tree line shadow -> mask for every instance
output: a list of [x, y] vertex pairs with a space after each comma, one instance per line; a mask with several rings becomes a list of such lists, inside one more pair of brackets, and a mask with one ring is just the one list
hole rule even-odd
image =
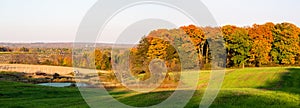
[[[290, 102], [290, 101], [284, 99], [277, 98], [277, 96], [261, 95], [257, 95], [249, 93], [243, 93], [238, 91], [226, 90], [221, 90], [218, 96], [213, 102], [210, 107], [211, 108], [233, 108], [231, 107], [240, 108], [257, 108], [274, 107], [278, 108], [283, 107], [289, 108], [298, 107], [300, 104], [294, 101]], [[148, 107], [154, 105], [156, 105], [162, 102], [172, 95], [173, 91], [161, 91], [159, 92], [154, 92], [142, 94], [135, 95], [118, 99], [121, 102], [127, 105], [133, 106], [136, 107]], [[186, 108], [195, 108], [199, 107], [201, 100], [202, 102], [202, 97], [205, 91], [201, 90], [197, 90], [193, 96], [188, 102], [185, 107]], [[176, 107], [181, 106], [179, 105], [183, 103], [172, 103], [172, 106]], [[247, 92], [256, 92], [251, 90]]]
[[259, 89], [264, 89], [276, 91], [281, 91], [296, 94], [300, 94], [300, 68], [288, 68], [287, 71], [289, 72], [281, 73], [280, 76], [278, 80], [268, 81], [266, 85], [267, 86], [259, 87]]

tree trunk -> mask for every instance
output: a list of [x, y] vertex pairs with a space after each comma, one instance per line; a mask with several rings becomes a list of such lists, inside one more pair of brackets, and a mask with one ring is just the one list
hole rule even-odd
[[208, 44], [206, 47], [206, 65], [208, 63], [208, 59], [209, 59], [208, 55], [210, 55], [208, 53], [209, 49], [208, 48]]
[[203, 68], [203, 54], [201, 48], [202, 50], [203, 46], [202, 44], [199, 49], [199, 60], [200, 68]]
[[243, 62], [242, 64], [242, 68], [244, 69], [245, 68], [245, 64]]

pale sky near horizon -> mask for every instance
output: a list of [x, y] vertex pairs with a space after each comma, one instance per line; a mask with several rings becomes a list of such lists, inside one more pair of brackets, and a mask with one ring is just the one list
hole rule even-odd
[[[73, 42], [80, 23], [85, 14], [93, 5], [98, 0], [0, 0], [0, 42]], [[219, 26], [229, 24], [240, 26], [250, 26], [255, 23], [262, 24], [266, 22], [272, 22], [276, 23], [287, 22], [291, 22], [299, 27], [300, 25], [300, 6], [300, 0], [202, 0], [214, 17]]]

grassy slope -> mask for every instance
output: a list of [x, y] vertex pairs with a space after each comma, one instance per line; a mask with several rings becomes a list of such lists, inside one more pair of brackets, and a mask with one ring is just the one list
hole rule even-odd
[[[214, 102], [211, 107], [247, 107], [251, 108], [256, 107], [292, 107], [290, 108], [300, 107], [300, 86], [299, 82], [300, 78], [300, 68], [285, 68], [277, 67], [275, 68], [248, 68], [239, 70], [229, 71], [227, 73], [220, 93]], [[12, 82], [6, 82], [0, 81], [0, 106], [17, 107], [30, 107], [34, 106], [53, 107], [87, 107], [76, 88], [59, 88], [45, 87]], [[119, 91], [111, 92], [114, 97], [118, 97], [120, 101], [129, 105], [138, 106], [147, 106], [156, 104], [167, 98], [173, 91], [166, 92], [168, 91], [134, 95], [128, 95], [129, 93], [125, 95]], [[200, 88], [195, 94], [186, 107], [198, 107], [205, 87], [209, 78], [209, 72], [202, 72], [201, 75], [199, 84]]]

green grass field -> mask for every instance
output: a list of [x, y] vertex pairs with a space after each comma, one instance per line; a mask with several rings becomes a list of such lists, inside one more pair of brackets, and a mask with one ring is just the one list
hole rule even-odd
[[[265, 68], [255, 68], [237, 69], [227, 70], [225, 78], [222, 88], [218, 96], [210, 107], [214, 108], [224, 107], [227, 108], [263, 108], [267, 107], [276, 108], [300, 108], [300, 68], [292, 67], [267, 67]], [[89, 107], [82, 98], [77, 88], [62, 88], [46, 87], [29, 84], [14, 82], [0, 81], [0, 107], [18, 108], [37, 107], [50, 108], [73, 107]], [[110, 91], [111, 95], [121, 102], [133, 106], [147, 106], [154, 105], [161, 102], [170, 96], [174, 91], [160, 91], [142, 94], [125, 91], [113, 90]], [[201, 99], [209, 80], [210, 72], [201, 72], [201, 75], [199, 83], [199, 88], [186, 106], [188, 108], [198, 108]]]

